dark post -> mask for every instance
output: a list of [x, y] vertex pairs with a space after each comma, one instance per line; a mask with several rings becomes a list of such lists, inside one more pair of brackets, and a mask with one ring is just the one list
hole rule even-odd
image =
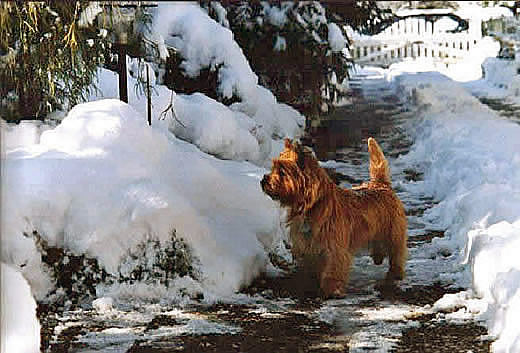
[[148, 123], [151, 127], [151, 108], [152, 110], [151, 103], [150, 82], [149, 79], [149, 66], [150, 65], [146, 64], [146, 70], [147, 88], [147, 103], [148, 107], [147, 111], [148, 115]]
[[126, 33], [120, 33], [119, 43], [117, 44], [118, 50], [118, 64], [119, 86], [119, 90], [120, 100], [128, 104], [127, 80], [127, 76], [126, 53]]

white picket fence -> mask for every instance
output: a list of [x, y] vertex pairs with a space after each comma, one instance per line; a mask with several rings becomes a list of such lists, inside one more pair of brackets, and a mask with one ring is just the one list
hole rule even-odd
[[429, 58], [434, 61], [441, 62], [447, 66], [462, 60], [470, 54], [472, 50], [482, 38], [480, 21], [469, 21], [469, 28], [462, 32], [452, 33], [444, 31], [440, 28], [436, 28], [434, 24], [421, 18], [408, 17], [397, 22], [379, 34], [354, 41], [353, 45], [349, 51], [356, 63], [363, 65], [381, 66], [385, 67], [393, 63], [401, 61], [406, 58]]

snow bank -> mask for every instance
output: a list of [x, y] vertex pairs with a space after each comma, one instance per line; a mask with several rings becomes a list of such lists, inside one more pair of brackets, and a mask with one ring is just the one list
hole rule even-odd
[[268, 265], [267, 250], [282, 233], [279, 208], [260, 190], [259, 181], [265, 170], [244, 162], [222, 161], [202, 152], [194, 146], [177, 139], [168, 132], [166, 123], [156, 123], [150, 128], [143, 117], [128, 105], [116, 100], [102, 100], [75, 106], [59, 126], [43, 133], [39, 143], [7, 152], [3, 162], [2, 195], [2, 261], [17, 267], [28, 280], [36, 298], [43, 298], [52, 288], [53, 284], [42, 265], [33, 240], [22, 235], [37, 230], [51, 245], [65, 248], [79, 254], [87, 254], [95, 258], [110, 273], [115, 273], [125, 255], [144, 240], [151, 238], [165, 241], [173, 229], [191, 245], [200, 262], [203, 289], [207, 298], [217, 298], [230, 295]]
[[491, 333], [499, 337], [493, 344], [494, 352], [517, 352], [520, 346], [519, 316], [520, 278], [520, 260], [515, 251], [520, 244], [520, 126], [502, 118], [482, 104], [459, 85], [443, 76], [432, 74], [405, 75], [395, 78], [403, 91], [424, 109], [420, 117], [410, 129], [415, 132], [415, 142], [410, 153], [402, 158], [404, 163], [414, 164], [424, 172], [424, 180], [413, 183], [408, 187], [435, 197], [440, 203], [427, 212], [425, 216], [438, 227], [446, 229], [445, 238], [435, 239], [432, 245], [439, 252], [451, 254], [454, 267], [441, 277], [463, 286], [470, 279], [475, 293], [488, 306], [480, 317], [486, 319]]
[[40, 326], [36, 317], [36, 304], [27, 281], [23, 278], [21, 274], [9, 266], [2, 263], [0, 264], [1, 294], [1, 314], [2, 336], [0, 341], [1, 353], [26, 353], [39, 352], [40, 338]]
[[1, 134], [0, 138], [1, 148], [2, 151], [11, 150], [20, 147], [32, 144], [39, 143], [39, 139], [42, 132], [52, 128], [52, 126], [41, 121], [30, 120], [22, 121], [18, 124], [13, 124], [7, 123], [2, 119], [0, 119], [0, 128]]
[[474, 94], [480, 97], [495, 98], [503, 99], [507, 102], [520, 104], [520, 58], [513, 60], [494, 58], [488, 58], [483, 62], [482, 67], [484, 78], [473, 82], [468, 82], [467, 87]]
[[[152, 126], [163, 119], [167, 123], [170, 131], [183, 140], [199, 147], [202, 151], [222, 159], [230, 159], [238, 161], [248, 161], [260, 166], [269, 167], [272, 158], [278, 155], [283, 148], [283, 141], [278, 138], [274, 139], [266, 129], [247, 114], [238, 110], [239, 104], [228, 107], [221, 103], [200, 93], [188, 95], [178, 94], [161, 85], [156, 85], [152, 94]], [[97, 76], [98, 85], [101, 89], [90, 96], [89, 100], [93, 101], [108, 98], [118, 98], [117, 75], [107, 69], [100, 69]], [[147, 106], [146, 97], [133, 89], [128, 91], [129, 97], [129, 104], [145, 118], [147, 114]], [[279, 112], [285, 111], [279, 118], [280, 120], [296, 118], [300, 114], [288, 106], [278, 107]], [[129, 74], [128, 79], [129, 87], [133, 87], [137, 84], [137, 80]], [[129, 67], [137, 65], [134, 61], [129, 60]], [[168, 108], [171, 104], [174, 113]], [[273, 108], [268, 106], [261, 109], [268, 109]]]

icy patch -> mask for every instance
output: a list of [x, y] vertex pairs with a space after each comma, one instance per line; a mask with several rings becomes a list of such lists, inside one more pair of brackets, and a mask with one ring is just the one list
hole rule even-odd
[[342, 335], [350, 336], [349, 345], [350, 351], [355, 352], [364, 352], [368, 349], [378, 352], [388, 352], [398, 341], [404, 329], [420, 325], [419, 322], [408, 320], [408, 317], [412, 317], [416, 312], [416, 308], [402, 304], [403, 305], [390, 305], [377, 308], [365, 307], [359, 308], [357, 301], [362, 301], [368, 299], [368, 297], [359, 297], [356, 299], [348, 298], [338, 301], [329, 301], [317, 312], [317, 318], [330, 324], [336, 325], [339, 329]]
[[[128, 349], [136, 341], [155, 341], [159, 339], [165, 339], [183, 335], [208, 335], [236, 334], [240, 332], [241, 328], [223, 322], [219, 322], [200, 314], [189, 313], [176, 309], [162, 312], [158, 306], [146, 306], [138, 310], [127, 311], [113, 310], [107, 313], [93, 315], [88, 322], [78, 322], [74, 324], [89, 327], [89, 324], [103, 325], [105, 328], [97, 332], [91, 331], [79, 338], [78, 342], [87, 346], [85, 351], [98, 349], [104, 351], [122, 351], [116, 349]], [[61, 331], [65, 328], [60, 326], [56, 330]]]

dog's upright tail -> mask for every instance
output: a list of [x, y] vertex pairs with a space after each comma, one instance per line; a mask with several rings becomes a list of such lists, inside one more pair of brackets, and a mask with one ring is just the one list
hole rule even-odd
[[370, 156], [370, 167], [369, 165], [370, 181], [372, 182], [376, 182], [380, 183], [391, 184], [390, 172], [388, 162], [385, 157], [381, 149], [378, 144], [374, 138], [370, 137], [368, 140], [368, 148]]

